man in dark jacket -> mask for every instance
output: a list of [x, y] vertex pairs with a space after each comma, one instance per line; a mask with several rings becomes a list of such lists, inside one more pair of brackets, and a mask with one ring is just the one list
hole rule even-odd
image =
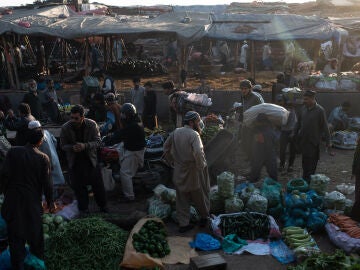
[[31, 111], [34, 117], [39, 120], [42, 119], [42, 106], [41, 101], [38, 94], [37, 89], [37, 84], [35, 80], [30, 80], [28, 84], [29, 91], [28, 93], [24, 95], [23, 102], [29, 104]]
[[84, 117], [84, 108], [80, 105], [75, 105], [71, 110], [71, 120], [67, 122], [62, 126], [60, 140], [61, 149], [66, 152], [69, 170], [70, 181], [78, 201], [78, 208], [82, 214], [88, 214], [88, 204], [89, 200], [88, 195], [87, 185], [91, 185], [94, 193], [95, 200], [102, 212], [108, 212], [106, 204], [107, 204], [105, 191], [100, 168], [97, 159], [97, 151], [101, 144], [99, 129], [97, 125], [94, 121]]
[[155, 116], [156, 118], [156, 110], [157, 102], [156, 93], [153, 91], [151, 82], [146, 82], [144, 85], [145, 89], [144, 100], [144, 109], [142, 117], [144, 127], [148, 128], [152, 130], [156, 125]]
[[315, 96], [317, 92], [309, 90], [304, 93], [303, 98], [304, 105], [300, 112], [295, 132], [298, 144], [298, 146], [302, 153], [303, 178], [309, 182], [311, 175], [315, 174], [316, 169], [320, 154], [320, 144], [323, 135], [328, 149], [330, 146], [330, 135], [326, 118], [325, 111], [316, 101]]
[[20, 146], [24, 146], [27, 142], [27, 137], [28, 123], [31, 121], [37, 120], [31, 115], [31, 111], [29, 105], [25, 103], [20, 103], [18, 107], [20, 117], [16, 117], [14, 114], [12, 110], [9, 110], [7, 116], [5, 120], [5, 124], [6, 128], [12, 131], [17, 131], [15, 139], [15, 145]]
[[12, 269], [20, 270], [24, 269], [24, 260], [26, 255], [25, 244], [29, 245], [31, 253], [42, 260], [44, 259], [44, 243], [42, 221], [42, 206], [41, 201], [43, 193], [51, 212], [54, 210], [52, 194], [52, 184], [50, 178], [50, 163], [47, 155], [39, 151], [38, 147], [41, 145], [44, 134], [42, 129], [37, 128], [28, 132], [28, 137], [29, 143], [25, 146], [13, 147], [8, 152], [1, 172], [0, 183], [0, 192], [5, 194], [4, 202], [1, 211], [4, 218], [7, 224], [9, 245], [11, 257]]
[[114, 133], [107, 142], [108, 145], [112, 145], [120, 143], [124, 143], [120, 148], [121, 153], [120, 156], [120, 173], [123, 195], [125, 196], [120, 200], [123, 202], [129, 202], [134, 201], [135, 197], [132, 180], [139, 168], [143, 166], [144, 160], [145, 138], [144, 128], [141, 124], [134, 105], [130, 103], [124, 103], [121, 109], [122, 128]]

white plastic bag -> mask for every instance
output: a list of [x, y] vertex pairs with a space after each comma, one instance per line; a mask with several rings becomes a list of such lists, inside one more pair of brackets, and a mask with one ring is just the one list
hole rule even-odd
[[61, 211], [57, 212], [56, 216], [57, 215], [64, 217], [63, 218], [67, 220], [71, 220], [77, 217], [79, 214], [80, 213], [78, 208], [78, 204], [77, 200], [74, 200], [72, 203], [64, 207]]
[[346, 198], [343, 194], [338, 191], [332, 191], [334, 192], [327, 193], [325, 194], [324, 199], [324, 205], [326, 209], [342, 210], [342, 212], [345, 208], [346, 204]]
[[107, 167], [103, 167], [101, 170], [105, 191], [112, 191], [115, 187], [115, 182], [112, 176], [112, 171], [111, 169]]
[[355, 185], [342, 183], [341, 184], [336, 186], [336, 189], [340, 192], [346, 195], [350, 195], [350, 194], [354, 193], [355, 189]]
[[244, 118], [243, 123], [245, 126], [249, 126], [253, 124], [259, 114], [265, 114], [272, 123], [277, 126], [281, 126], [286, 124], [288, 120], [289, 115], [289, 111], [288, 111], [283, 107], [273, 104], [267, 103], [264, 103], [253, 106], [244, 112]]

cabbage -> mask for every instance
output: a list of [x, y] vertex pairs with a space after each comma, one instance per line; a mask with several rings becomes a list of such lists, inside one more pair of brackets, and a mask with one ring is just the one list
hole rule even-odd
[[55, 216], [53, 221], [55, 224], [59, 224], [63, 222], [63, 220], [62, 216]]

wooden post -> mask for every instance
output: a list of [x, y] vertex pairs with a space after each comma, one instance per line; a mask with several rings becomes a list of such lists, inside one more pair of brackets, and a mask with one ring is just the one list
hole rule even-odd
[[4, 47], [4, 51], [6, 59], [7, 69], [8, 75], [10, 86], [13, 89], [15, 89], [14, 79], [13, 77], [12, 70], [10, 62], [11, 61], [10, 54], [8, 47], [6, 43], [5, 37], [3, 35], [2, 37], [2, 42]]
[[113, 58], [113, 48], [114, 50], [113, 41], [113, 36], [110, 36], [110, 62], [112, 63], [114, 61]]
[[108, 60], [107, 53], [107, 36], [104, 36], [103, 39], [103, 48], [104, 64], [104, 68], [106, 71], [107, 65], [107, 58]]
[[89, 69], [88, 71], [89, 65], [89, 41], [88, 37], [86, 37], [85, 44], [85, 76], [88, 76], [89, 74]]
[[319, 53], [321, 42], [319, 41], [315, 41], [314, 39], [313, 44], [313, 58], [314, 66], [315, 68], [314, 67], [315, 71], [317, 67], [317, 63], [319, 58]]
[[255, 61], [256, 63], [255, 56], [255, 42], [253, 39], [251, 42], [251, 76], [254, 81], [255, 79]]
[[235, 67], [239, 66], [238, 65], [239, 57], [239, 42], [236, 42], [235, 57]]

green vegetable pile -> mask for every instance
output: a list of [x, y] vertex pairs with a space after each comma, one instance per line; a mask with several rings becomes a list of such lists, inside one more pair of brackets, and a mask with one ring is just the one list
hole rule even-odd
[[55, 270], [59, 269], [63, 270], [78, 269], [76, 270], [120, 269], [119, 265], [122, 259], [128, 237], [128, 233], [115, 225], [107, 222], [98, 217], [90, 217], [88, 218], [78, 219], [71, 221], [65, 225], [63, 231], [57, 231], [45, 242], [45, 261], [48, 270]]
[[250, 240], [254, 240], [260, 238], [267, 239], [270, 231], [270, 222], [268, 216], [260, 214], [244, 212], [240, 214], [226, 216], [222, 216], [220, 226], [223, 237], [230, 234], [236, 234], [242, 239]]
[[148, 220], [143, 226], [138, 233], [133, 233], [133, 245], [136, 251], [142, 253], [148, 254], [154, 258], [160, 258], [164, 257], [170, 253], [170, 249], [168, 243], [166, 239], [167, 234], [162, 224], [159, 222], [152, 220]]
[[204, 144], [208, 143], [211, 139], [215, 137], [216, 135], [220, 130], [220, 129], [219, 125], [215, 125], [213, 126], [205, 126], [205, 127], [201, 133], [201, 137]]
[[312, 237], [308, 233], [308, 232], [300, 227], [287, 227], [283, 229], [283, 233], [282, 233], [286, 243], [293, 249], [299, 248], [302, 247], [311, 247], [316, 246], [316, 243]]
[[351, 256], [346, 256], [343, 251], [337, 250], [333, 255], [329, 255], [324, 253], [313, 255], [305, 260], [304, 262], [296, 266], [292, 266], [287, 268], [289, 270], [347, 270], [360, 270], [360, 263], [359, 259]]
[[44, 238], [45, 240], [49, 239], [52, 234], [57, 231], [62, 231], [67, 222], [60, 216], [56, 215], [57, 216], [53, 216], [52, 214], [45, 214], [42, 216], [43, 228]]

